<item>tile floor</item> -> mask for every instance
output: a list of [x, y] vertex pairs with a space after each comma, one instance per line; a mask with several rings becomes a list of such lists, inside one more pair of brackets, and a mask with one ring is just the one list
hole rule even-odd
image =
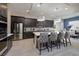
[[[34, 44], [33, 43], [33, 38], [29, 39], [26, 39], [17, 41], [13, 41], [13, 45], [11, 49], [7, 54], [6, 56], [39, 56], [39, 51], [36, 49]], [[58, 49], [54, 47], [51, 53], [51, 51], [48, 52], [46, 48], [46, 50], [42, 50], [42, 52], [41, 56], [79, 56], [79, 39], [75, 39], [71, 38], [72, 46], [68, 45], [70, 46], [64, 47], [63, 46], [59, 49]]]

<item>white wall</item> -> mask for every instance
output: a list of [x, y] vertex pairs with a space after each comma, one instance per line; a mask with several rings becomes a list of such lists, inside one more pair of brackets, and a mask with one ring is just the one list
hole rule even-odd
[[63, 21], [60, 19], [56, 19], [55, 18], [54, 23], [56, 30], [60, 30], [58, 31], [63, 30], [64, 26]]
[[74, 30], [79, 30], [79, 20], [75, 20], [77, 21], [73, 21], [69, 22], [69, 25], [72, 25], [71, 29]]

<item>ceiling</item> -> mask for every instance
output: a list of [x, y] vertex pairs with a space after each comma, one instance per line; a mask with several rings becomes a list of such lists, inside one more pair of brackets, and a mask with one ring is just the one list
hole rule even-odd
[[[60, 18], [65, 19], [63, 18], [71, 17], [79, 15], [79, 3], [10, 3], [9, 5], [8, 3], [8, 8], [12, 15], [17, 15], [27, 17], [36, 18], [40, 18], [44, 16], [45, 16], [46, 19], [51, 20]], [[28, 10], [29, 10], [29, 11], [28, 12]]]

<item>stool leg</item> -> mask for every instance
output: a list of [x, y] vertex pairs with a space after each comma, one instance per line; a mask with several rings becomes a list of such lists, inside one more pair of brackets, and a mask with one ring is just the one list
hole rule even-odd
[[40, 56], [41, 54], [41, 44], [40, 42], [39, 51]]
[[58, 40], [56, 41], [57, 49], [59, 48], [59, 44]]
[[50, 44], [51, 44], [51, 52], [52, 50], [52, 40]]
[[49, 53], [48, 43], [46, 43], [46, 47], [48, 50]]
[[66, 45], [67, 47], [67, 39], [65, 39]]
[[65, 40], [63, 38], [63, 42], [65, 48]]
[[61, 45], [61, 41], [59, 40], [58, 45], [59, 49]]
[[70, 45], [72, 45], [70, 39], [69, 37], [69, 41]]
[[59, 43], [59, 44], [59, 49], [61, 46], [60, 47], [61, 43]]

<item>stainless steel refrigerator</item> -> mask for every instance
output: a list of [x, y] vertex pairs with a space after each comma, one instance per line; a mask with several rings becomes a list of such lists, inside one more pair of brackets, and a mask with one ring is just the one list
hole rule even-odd
[[18, 40], [23, 39], [23, 23], [14, 23], [14, 40]]

